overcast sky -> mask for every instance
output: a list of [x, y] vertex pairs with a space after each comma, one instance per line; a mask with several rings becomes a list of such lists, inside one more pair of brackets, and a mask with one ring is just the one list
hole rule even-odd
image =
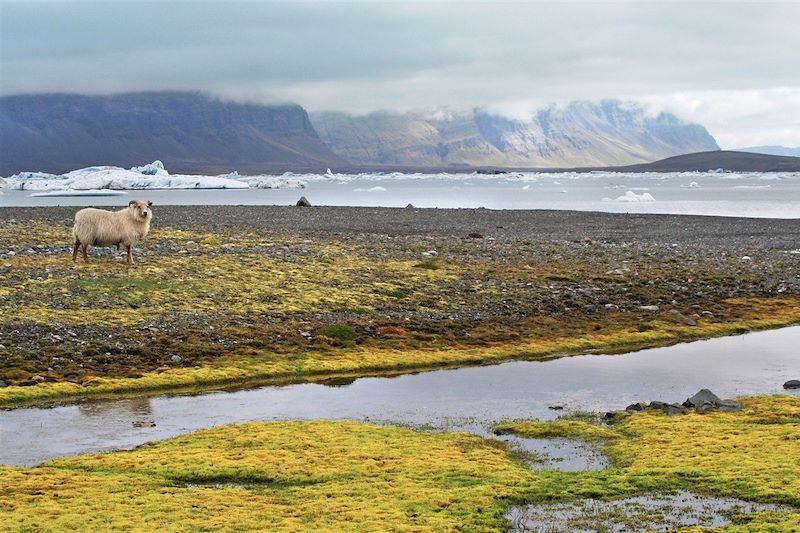
[[27, 92], [67, 92], [98, 93], [161, 89], [198, 89], [240, 100], [267, 102], [294, 101], [313, 111], [333, 109], [361, 113], [380, 109], [397, 110], [434, 106], [481, 107], [522, 118], [539, 106], [579, 99], [619, 98], [637, 100], [707, 126], [723, 148], [765, 144], [800, 146], [800, 3], [762, 3], [544, 2], [508, 3], [442, 2], [438, 3], [230, 2], [10, 2], [0, 0], [0, 89], [4, 95]]

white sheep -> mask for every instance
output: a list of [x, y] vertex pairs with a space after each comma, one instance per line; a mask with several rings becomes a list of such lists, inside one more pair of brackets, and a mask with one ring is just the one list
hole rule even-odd
[[127, 250], [127, 261], [130, 266], [134, 264], [132, 246], [144, 238], [148, 233], [152, 216], [152, 202], [141, 200], [132, 200], [125, 209], [115, 212], [91, 208], [82, 209], [76, 213], [73, 231], [74, 241], [72, 259], [76, 261], [78, 250], [82, 246], [83, 261], [88, 261], [87, 250], [88, 246], [125, 246]]

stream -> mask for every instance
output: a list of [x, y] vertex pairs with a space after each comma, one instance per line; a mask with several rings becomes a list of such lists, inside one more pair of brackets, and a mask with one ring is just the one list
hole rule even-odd
[[[0, 411], [0, 465], [33, 465], [58, 456], [126, 448], [216, 425], [259, 420], [314, 419], [339, 419], [447, 430], [467, 431], [484, 436], [491, 435], [490, 425], [501, 420], [524, 418], [551, 419], [569, 412], [619, 410], [634, 402], [656, 400], [681, 402], [702, 388], [709, 388], [722, 398], [759, 393], [800, 393], [781, 389], [784, 381], [800, 378], [800, 326], [706, 340], [618, 355], [581, 355], [545, 361], [513, 361], [495, 365], [433, 371], [388, 378], [362, 378], [346, 384], [303, 384], [187, 395], [85, 402], [48, 408], [30, 408]], [[551, 467], [569, 470], [604, 468], [606, 459], [586, 445], [570, 441], [505, 438], [527, 450], [550, 457]]]

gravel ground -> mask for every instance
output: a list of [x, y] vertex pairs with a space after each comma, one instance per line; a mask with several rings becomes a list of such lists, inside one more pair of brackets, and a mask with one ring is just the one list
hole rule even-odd
[[[277, 232], [334, 234], [443, 235], [478, 233], [486, 237], [537, 241], [590, 239], [604, 242], [677, 243], [712, 249], [722, 248], [748, 250], [783, 250], [800, 248], [800, 220], [737, 218], [677, 215], [621, 214], [565, 211], [521, 210], [324, 207], [303, 208], [275, 206], [156, 206], [154, 225], [210, 230], [237, 229], [261, 229]], [[78, 207], [38, 207], [34, 208], [0, 208], [0, 221], [14, 219], [21, 221], [34, 218], [68, 225]]]

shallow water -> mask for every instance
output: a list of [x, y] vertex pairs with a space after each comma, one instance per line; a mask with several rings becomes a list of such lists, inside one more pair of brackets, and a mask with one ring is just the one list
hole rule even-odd
[[698, 495], [685, 491], [670, 495], [651, 495], [607, 501], [590, 499], [577, 502], [542, 504], [511, 508], [507, 515], [512, 525], [511, 533], [535, 532], [542, 533], [555, 533], [567, 531], [575, 533], [642, 531], [662, 531], [691, 526], [718, 527], [731, 523], [730, 516], [735, 513], [749, 514], [754, 512], [787, 510], [787, 506], [753, 503], [731, 498], [722, 498]]
[[[403, 207], [410, 203], [417, 207], [513, 209], [550, 209], [613, 212], [685, 214], [789, 218], [800, 218], [800, 173], [601, 173], [551, 174], [521, 173], [493, 176], [466, 174], [438, 175], [393, 175], [383, 174], [361, 175], [337, 175], [333, 178], [316, 175], [297, 176], [306, 183], [306, 189], [192, 190], [156, 190], [130, 191], [123, 197], [30, 197], [31, 191], [7, 191], [0, 198], [0, 206], [45, 206], [124, 205], [129, 198], [147, 198], [159, 205], [292, 205], [303, 194], [313, 205]], [[629, 191], [638, 196], [649, 194], [655, 201], [634, 203], [615, 201]]]
[[[0, 411], [0, 464], [33, 465], [56, 456], [132, 447], [141, 443], [222, 424], [258, 420], [304, 419], [340, 419], [461, 430], [489, 436], [491, 423], [506, 419], [525, 418], [551, 419], [563, 413], [622, 409], [633, 402], [655, 400], [682, 401], [701, 388], [710, 388], [721, 397], [783, 392], [782, 383], [800, 376], [800, 326], [657, 348], [621, 355], [585, 355], [540, 362], [516, 361], [490, 366], [435, 371], [392, 378], [364, 378], [343, 386], [305, 384], [196, 395], [98, 401], [48, 408], [34, 408]], [[592, 462], [592, 449], [583, 449], [584, 462], [565, 467], [571, 469], [602, 467], [602, 463]], [[544, 445], [557, 455], [558, 443], [531, 442], [524, 447], [539, 453]], [[563, 412], [549, 409], [553, 404], [563, 405]], [[567, 449], [562, 455], [575, 457], [576, 453]]]

